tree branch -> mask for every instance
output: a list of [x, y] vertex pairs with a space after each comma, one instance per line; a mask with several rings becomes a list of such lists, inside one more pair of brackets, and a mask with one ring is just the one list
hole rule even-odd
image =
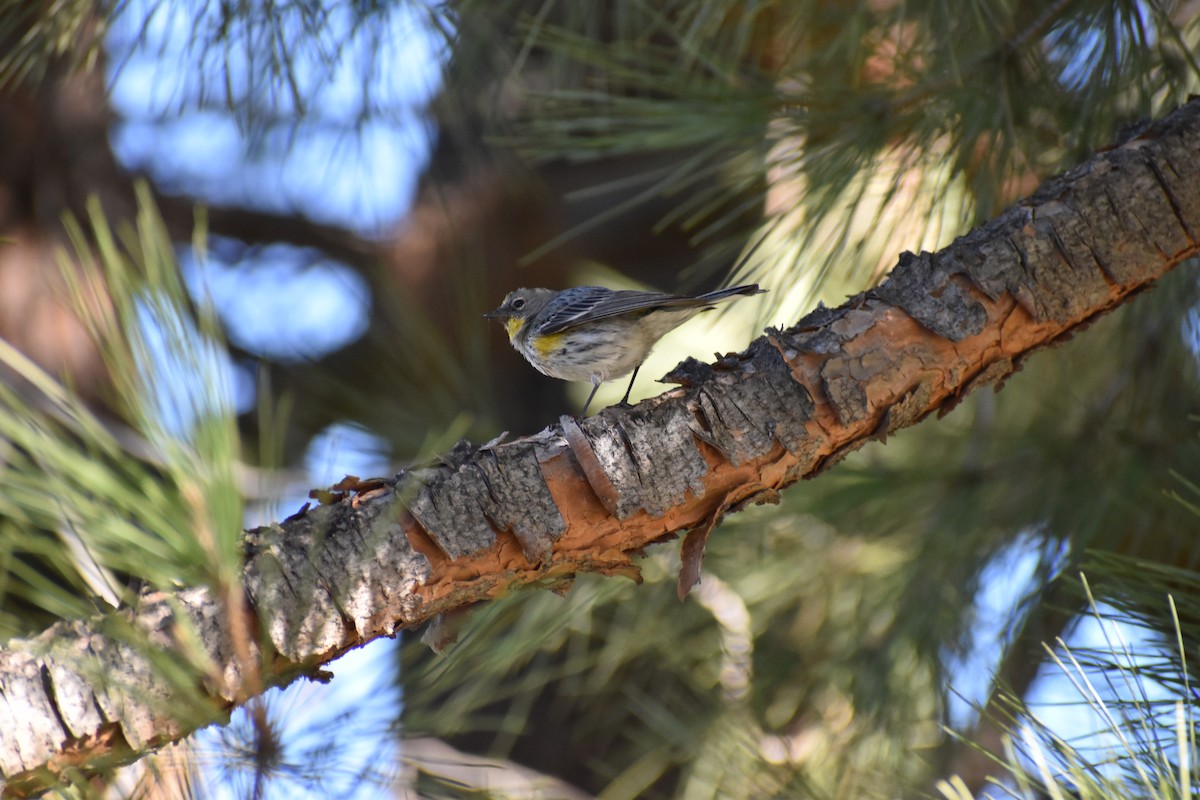
[[[364, 270], [376, 267], [380, 260], [383, 245], [375, 243], [343, 227], [318, 222], [298, 213], [278, 213], [239, 207], [207, 205], [205, 211], [209, 233], [234, 239], [249, 245], [285, 244], [300, 248], [312, 248], [348, 265]], [[189, 241], [194, 232], [197, 202], [195, 198], [164, 193], [155, 187], [155, 203], [169, 229], [180, 241]]]
[[[562, 583], [581, 571], [637, 576], [633, 556], [645, 548], [752, 503], [776, 501], [780, 490], [835, 463], [852, 450], [934, 413], [944, 414], [976, 387], [1002, 384], [1028, 354], [1062, 339], [1123, 302], [1200, 249], [1200, 99], [1042, 187], [1036, 194], [937, 253], [904, 254], [885, 283], [835, 309], [818, 308], [788, 330], [770, 330], [744, 351], [709, 364], [687, 361], [669, 376], [683, 386], [629, 410], [611, 409], [578, 423], [568, 418], [532, 436], [478, 448], [463, 444], [437, 464], [372, 482], [349, 479], [322, 495], [323, 504], [246, 535], [245, 590], [262, 630], [256, 651], [266, 683], [283, 683], [361, 644], [523, 585]], [[208, 589], [149, 596], [125, 617], [146, 641], [133, 647], [101, 621], [60, 623], [34, 639], [11, 642], [0, 654], [0, 769], [12, 797], [44, 789], [67, 763], [90, 767], [106, 758], [130, 758], [216, 718], [262, 687], [231, 642], [229, 614]], [[180, 718], [177, 692], [151, 659], [156, 650], [179, 654], [194, 640], [203, 644], [208, 711]]]

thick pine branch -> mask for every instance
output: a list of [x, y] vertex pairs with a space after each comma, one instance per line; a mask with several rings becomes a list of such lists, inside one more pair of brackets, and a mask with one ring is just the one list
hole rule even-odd
[[[34, 639], [12, 642], [0, 654], [0, 770], [13, 797], [45, 788], [69, 765], [93, 766], [107, 759], [129, 759], [217, 718], [260, 688], [311, 672], [350, 648], [523, 585], [563, 583], [579, 572], [637, 575], [633, 557], [648, 545], [691, 530], [684, 554], [701, 552], [702, 538], [724, 514], [754, 502], [775, 501], [779, 490], [836, 462], [846, 453], [935, 412], [944, 413], [975, 387], [1001, 384], [1030, 352], [1062, 339], [1129, 298], [1197, 251], [1200, 226], [1200, 99], [1039, 189], [1037, 193], [938, 253], [904, 254], [885, 283], [835, 309], [819, 309], [788, 330], [771, 330], [743, 352], [709, 365], [688, 361], [673, 374], [682, 387], [628, 410], [613, 409], [579, 423], [567, 418], [534, 436], [481, 448], [462, 446], [436, 466], [409, 471], [388, 480], [344, 482], [318, 506], [246, 537], [245, 593], [261, 628], [257, 644], [229, 633], [240, 603], [201, 589], [148, 598], [127, 617], [145, 640], [132, 646], [110, 624], [62, 622]], [[177, 653], [190, 627], [208, 652], [202, 683], [209, 699], [181, 718], [179, 697], [146, 653]]]

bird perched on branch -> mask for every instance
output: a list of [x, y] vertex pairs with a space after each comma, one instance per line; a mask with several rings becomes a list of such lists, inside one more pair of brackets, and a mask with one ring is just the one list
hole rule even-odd
[[698, 313], [713, 308], [716, 302], [764, 292], [754, 283], [692, 296], [588, 286], [558, 291], [540, 288], [522, 288], [511, 292], [499, 307], [483, 316], [502, 321], [511, 343], [538, 371], [550, 377], [571, 381], [590, 381], [593, 387], [582, 412], [583, 417], [602, 382], [633, 373], [621, 404], [626, 405], [639, 368], [660, 338]]

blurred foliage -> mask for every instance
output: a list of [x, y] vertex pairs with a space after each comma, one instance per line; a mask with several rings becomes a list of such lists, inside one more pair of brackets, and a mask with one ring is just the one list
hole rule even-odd
[[[185, 727], [198, 728], [227, 719], [227, 713], [211, 699], [211, 684], [222, 680], [187, 616], [177, 613], [172, 633], [186, 646], [166, 650], [112, 607], [132, 605], [140, 593], [205, 585], [224, 601], [241, 598], [243, 501], [235, 478], [239, 442], [220, 359], [225, 349], [211, 309], [190, 299], [181, 281], [173, 244], [143, 185], [134, 222], [113, 228], [97, 202], [89, 203], [87, 220], [64, 220], [71, 247], [61, 249], [58, 268], [66, 280], [69, 298], [107, 365], [117, 417], [90, 408], [67, 386], [0, 338], [0, 610], [0, 641], [38, 633], [59, 620], [92, 619], [98, 632], [144, 656], [170, 693], [169, 708], [155, 707], [163, 698], [141, 695], [138, 701], [160, 713], [169, 713]], [[57, 773], [62, 797], [100, 797], [106, 778], [65, 762]], [[83, 650], [74, 668], [94, 681], [98, 691], [143, 691], [143, 675], [95, 674], [94, 654]], [[99, 766], [112, 771], [127, 754], [120, 736]], [[56, 648], [60, 642], [45, 637], [25, 648]]]
[[[1148, 674], [1179, 702], [1189, 736], [1195, 706], [1184, 648], [1159, 644], [1196, 641], [1197, 494], [1197, 280], [1185, 270], [1065, 345], [1033, 357], [999, 395], [974, 395], [949, 416], [865, 448], [830, 472], [787, 493], [782, 506], [738, 515], [710, 540], [704, 583], [682, 606], [674, 597], [674, 548], [658, 547], [644, 559], [645, 586], [582, 577], [565, 598], [530, 591], [479, 609], [459, 644], [443, 659], [406, 640], [400, 732], [428, 734], [558, 775], [601, 797], [893, 797], [935, 792], [991, 727], [1035, 724], [1020, 705], [1051, 642], [1085, 611], [1137, 620], [1149, 634], [1130, 648], [1089, 653], [1108, 683]], [[529, 261], [655, 200], [670, 203], [655, 230], [682, 229], [700, 256], [673, 281], [687, 286], [741, 261], [735, 279], [769, 285], [777, 322], [873, 284], [902, 250], [938, 247], [1112, 140], [1123, 126], [1164, 111], [1199, 89], [1197, 4], [1143, 0], [883, 0], [537, 2], [466, 0], [412, 5], [449, 50], [443, 93], [433, 103], [440, 143], [458, 143], [439, 179], [455, 181], [497, 161], [512, 184], [559, 165], [600, 165], [567, 199], [624, 196], [524, 254]], [[5, 592], [56, 618], [88, 611], [79, 565], [48, 531], [76, 530], [102, 567], [159, 584], [231, 581], [240, 506], [229, 476], [237, 445], [220, 400], [188, 401], [168, 425], [150, 399], [174, 384], [203, 399], [206, 384], [145, 371], [158, 357], [136, 333], [147, 315], [184, 364], [221, 350], [201, 302], [183, 300], [169, 244], [145, 208], [139, 227], [113, 235], [98, 215], [73, 229], [77, 262], [106, 264], [114, 303], [101, 336], [127, 410], [154, 457], [134, 463], [66, 392], [11, 351], [3, 360], [34, 387], [48, 411], [3, 388]], [[0, 61], [0, 84], [37, 82], [60, 57], [81, 65], [102, 58], [97, 31], [118, 14], [181, 12], [194, 21], [190, 55], [205, 77], [182, 106], [226, 105], [247, 128], [306, 116], [342, 58], [339, 35], [371, 28], [389, 4], [355, 2], [0, 4], [0, 38], [14, 44]], [[371, 311], [397, 317], [385, 341], [391, 361], [340, 359], [395, 386], [359, 394], [321, 373], [304, 405], [388, 411], [375, 431], [407, 452], [436, 446], [476, 423], [462, 407], [487, 408], [485, 329], [462, 320], [484, 305], [494, 254], [481, 241], [478, 272], [451, 265], [443, 308], [423, 304], [399, 274], [375, 275]], [[971, 716], [954, 737], [945, 732], [961, 655], [980, 649], [1008, 691], [969, 698], [1000, 721]], [[1142, 755], [1119, 755], [1118, 779], [1087, 795], [1064, 732], [1042, 730], [1074, 790], [1085, 796], [1155, 795], [1132, 768]], [[986, 632], [987, 593], [1000, 587], [1010, 595], [999, 635]], [[363, 120], [374, 114], [370, 62], [360, 70]], [[239, 766], [265, 754], [248, 734]], [[303, 779], [303, 764], [281, 761], [289, 778]], [[1089, 578], [1092, 596], [1078, 592], [1077, 569]], [[983, 787], [947, 784], [965, 798]], [[641, 172], [623, 165], [653, 155]], [[1162, 612], [1169, 593], [1179, 614]], [[14, 630], [30, 618], [0, 620]]]
[[[61, 273], [67, 278], [72, 301], [108, 366], [120, 420], [92, 411], [76, 394], [0, 339], [0, 565], [0, 640], [37, 633], [59, 619], [86, 619], [134, 602], [139, 592], [206, 585], [223, 601], [241, 597], [242, 499], [234, 477], [239, 440], [217, 354], [224, 351], [211, 313], [190, 300], [180, 280], [173, 244], [143, 187], [136, 222], [113, 229], [96, 203], [90, 205], [88, 219], [66, 221], [74, 248], [61, 253]], [[177, 614], [174, 634], [190, 646], [167, 651], [122, 616], [109, 613], [96, 627], [113, 640], [144, 655], [171, 692], [169, 711], [184, 726], [201, 727], [226, 717], [205, 688], [206, 680], [221, 681], [187, 616]], [[99, 796], [95, 776], [65, 764], [59, 777], [69, 796]], [[123, 674], [95, 675], [97, 688], [130, 692]], [[75, 668], [89, 677], [95, 671], [91, 653], [81, 651]], [[162, 698], [141, 696], [140, 702], [157, 704]], [[57, 646], [51, 637], [33, 647]], [[124, 756], [120, 745], [110, 763]]]
[[[1004, 706], [1021, 714], [1007, 717], [1003, 753], [993, 755], [999, 772], [986, 796], [1008, 796], [1094, 799], [1120, 797], [1141, 797], [1165, 800], [1190, 797], [1194, 792], [1197, 751], [1195, 705], [1182, 698], [1191, 698], [1195, 657], [1186, 644], [1196, 625], [1183, 622], [1172, 594], [1155, 594], [1156, 618], [1147, 619], [1148, 605], [1140, 605], [1131, 613], [1099, 605], [1086, 577], [1071, 581], [1072, 589], [1086, 599], [1088, 611], [1080, 617], [1080, 627], [1088, 626], [1093, 643], [1068, 646], [1060, 639], [1046, 646], [1049, 672], [1066, 685], [1054, 702], [1057, 708], [1040, 708], [1043, 713], [1067, 715], [1092, 732], [1088, 737], [1067, 736], [1038, 716], [1038, 709], [1022, 713], [1023, 699], [1005, 694]], [[938, 791], [949, 800], [968, 800], [979, 795], [955, 777], [938, 783]], [[1200, 588], [1200, 572], [1179, 570], [1171, 582], [1173, 590], [1194, 593]], [[1134, 558], [1109, 557], [1104, 571], [1124, 572], [1140, 566]], [[1157, 579], [1128, 583], [1135, 594], [1143, 594]]]
[[59, 617], [80, 618], [95, 612], [94, 597], [127, 603], [138, 588], [164, 589], [184, 585], [230, 586], [240, 583], [242, 503], [233, 473], [239, 443], [216, 355], [221, 344], [210, 313], [197, 313], [181, 283], [169, 238], [144, 193], [136, 226], [113, 232], [95, 204], [87, 222], [67, 222], [76, 249], [69, 258], [64, 251], [62, 273], [68, 278], [73, 301], [104, 358], [114, 383], [114, 404], [133, 427], [95, 415], [72, 392], [1, 340], [0, 358], [9, 378], [0, 384], [0, 484], [0, 548], [4, 569], [0, 623], [2, 637], [35, 631]]
[[508, 65], [499, 124], [517, 150], [536, 160], [582, 161], [653, 152], [675, 154], [633, 203], [658, 194], [676, 198], [676, 209], [661, 225], [682, 224], [699, 241], [712, 241], [719, 252], [742, 245], [746, 232], [726, 229], [746, 205], [766, 212], [751, 241], [764, 242], [738, 278], [789, 287], [816, 273], [837, 277], [837, 290], [871, 281], [900, 248], [930, 247], [993, 216], [1053, 173], [1084, 159], [1092, 149], [1111, 140], [1118, 127], [1177, 105], [1200, 86], [1196, 49], [1200, 21], [1190, 4], [1120, 0], [1058, 0], [1054, 2], [825, 2], [756, 3], [685, 0], [664, 4], [509, 3], [461, 3], [461, 37], [446, 78], [451, 91], [480, 92], [480, 50], [508, 53]]
[[0, 43], [5, 44], [0, 59], [0, 87], [8, 88], [23, 83], [34, 84], [46, 80], [55, 67], [64, 61], [69, 69], [94, 65], [101, 56], [105, 25], [96, 14], [99, 5], [93, 0], [67, 0], [59, 3], [9, 3], [0, 8]]

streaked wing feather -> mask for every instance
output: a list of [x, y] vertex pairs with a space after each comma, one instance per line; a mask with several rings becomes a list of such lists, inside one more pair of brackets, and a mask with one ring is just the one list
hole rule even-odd
[[579, 294], [563, 302], [562, 308], [550, 308], [551, 314], [538, 326], [540, 334], [553, 334], [584, 323], [659, 306], [675, 307], [707, 304], [693, 298], [633, 290], [611, 291], [596, 287], [585, 287], [597, 290]]

